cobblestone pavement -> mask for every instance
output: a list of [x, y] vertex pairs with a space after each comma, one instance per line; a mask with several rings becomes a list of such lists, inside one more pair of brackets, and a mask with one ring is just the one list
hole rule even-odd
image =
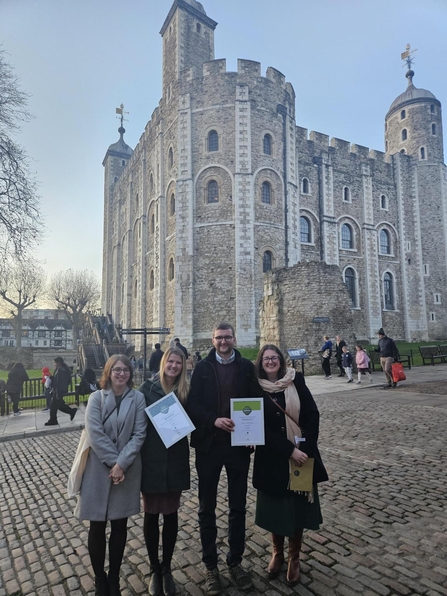
[[[246, 567], [254, 579], [254, 589], [248, 594], [319, 596], [398, 596], [415, 595], [438, 596], [447, 594], [447, 399], [439, 396], [424, 403], [421, 396], [369, 388], [364, 391], [320, 395], [316, 397], [321, 413], [320, 449], [330, 476], [330, 482], [320, 485], [324, 523], [318, 532], [306, 532], [303, 546], [301, 583], [293, 589], [286, 586], [284, 572], [276, 580], [268, 581], [265, 570], [269, 559], [269, 536], [254, 525], [255, 491], [250, 488], [248, 496]], [[73, 518], [75, 499], [67, 499], [65, 488], [67, 475], [80, 432], [71, 432], [10, 441], [0, 444], [1, 527], [0, 532], [0, 595], [79, 596], [93, 592], [92, 574], [87, 549], [87, 525]], [[192, 488], [184, 496], [180, 514], [180, 529], [173, 567], [179, 594], [200, 595], [204, 593], [204, 570], [201, 562], [197, 518], [197, 485], [194, 473]], [[129, 521], [128, 541], [122, 573], [123, 596], [148, 594], [149, 567], [143, 539], [142, 518], [140, 514]], [[239, 594], [229, 578], [225, 568], [227, 513], [225, 500], [226, 486], [222, 482], [218, 506], [219, 545], [224, 594], [231, 596]]]

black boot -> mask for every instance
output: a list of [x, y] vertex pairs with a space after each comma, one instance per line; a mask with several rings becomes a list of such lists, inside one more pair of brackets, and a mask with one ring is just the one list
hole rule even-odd
[[120, 585], [120, 579], [119, 575], [111, 575], [109, 572], [108, 579], [109, 596], [121, 596]]
[[108, 585], [107, 577], [105, 572], [100, 576], [95, 576], [95, 596], [109, 596]]
[[150, 575], [149, 592], [150, 596], [160, 596], [163, 594], [162, 583], [162, 573], [160, 563], [150, 566], [151, 572], [150, 570]]
[[163, 592], [164, 596], [172, 596], [176, 593], [176, 588], [175, 583], [172, 576], [170, 565], [162, 565], [162, 574]]

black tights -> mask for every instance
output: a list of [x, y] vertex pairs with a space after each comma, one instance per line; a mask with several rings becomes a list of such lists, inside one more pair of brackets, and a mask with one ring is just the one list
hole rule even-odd
[[[106, 548], [106, 526], [107, 522], [91, 521], [88, 538], [88, 548], [92, 566], [95, 576], [99, 577], [103, 576], [104, 572]], [[127, 538], [127, 518], [120, 519], [111, 521], [111, 531], [109, 539], [109, 576], [114, 577], [119, 576], [120, 569], [122, 561]]]
[[[171, 563], [176, 541], [178, 529], [178, 515], [176, 512], [163, 516], [162, 547], [162, 561], [164, 566], [169, 568]], [[144, 520], [144, 535], [150, 563], [153, 566], [159, 566], [158, 550], [159, 542], [159, 514], [153, 514], [145, 513]]]

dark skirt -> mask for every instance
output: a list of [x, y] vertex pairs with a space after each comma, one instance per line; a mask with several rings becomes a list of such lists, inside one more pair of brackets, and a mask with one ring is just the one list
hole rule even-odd
[[151, 514], [161, 514], [168, 515], [174, 513], [179, 509], [180, 505], [181, 491], [176, 492], [160, 493], [142, 493], [143, 501], [143, 507], [145, 512]]
[[274, 534], [284, 536], [293, 537], [298, 529], [305, 529], [318, 530], [320, 525], [323, 521], [321, 511], [317, 487], [315, 484], [314, 489], [314, 503], [309, 503], [307, 495], [291, 491], [287, 496], [281, 497], [268, 495], [259, 489], [257, 493], [255, 524]]

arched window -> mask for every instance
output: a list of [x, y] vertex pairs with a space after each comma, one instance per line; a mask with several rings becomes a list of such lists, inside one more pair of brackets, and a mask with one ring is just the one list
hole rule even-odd
[[263, 140], [263, 150], [264, 154], [268, 155], [272, 155], [272, 138], [270, 134], [265, 134]]
[[407, 139], [407, 129], [403, 129], [401, 133], [401, 139], [402, 141], [406, 141]]
[[420, 149], [420, 158], [421, 160], [425, 160], [426, 158], [426, 154], [425, 149], [426, 148], [422, 147]]
[[433, 115], [435, 112], [435, 108], [434, 104], [431, 104], [430, 109], [430, 111]]
[[126, 163], [125, 160], [122, 160], [122, 166], [124, 167]]
[[300, 220], [300, 241], [303, 243], [310, 243], [311, 241], [311, 227], [309, 219], [301, 215]]
[[134, 299], [137, 299], [138, 293], [138, 282], [136, 278], [134, 285]]
[[219, 199], [219, 187], [217, 181], [213, 180], [212, 180], [208, 183], [207, 188], [207, 203], [217, 203]]
[[431, 127], [432, 135], [436, 135], [437, 133], [436, 124], [434, 123], [432, 123]]
[[197, 33], [200, 33], [201, 31], [201, 24], [197, 22], [196, 25], [196, 29]]
[[263, 257], [263, 273], [265, 273], [271, 270], [273, 266], [273, 255], [271, 251], [265, 251]]
[[310, 190], [310, 187], [308, 178], [303, 178], [302, 181], [302, 193], [305, 194], [309, 194]]
[[271, 204], [272, 200], [272, 188], [270, 183], [266, 181], [262, 183], [261, 192], [261, 197], [262, 203], [267, 204]]
[[345, 271], [344, 276], [344, 281], [348, 291], [351, 301], [351, 307], [357, 307], [356, 279], [355, 272], [352, 268], [348, 267]]
[[171, 257], [169, 261], [168, 270], [168, 281], [170, 281], [174, 280], [175, 273], [175, 269], [174, 262], [173, 258]]
[[172, 193], [170, 199], [170, 214], [172, 217], [175, 213], [176, 205], [175, 199], [175, 195], [176, 194]]
[[154, 284], [155, 286], [154, 279], [154, 271], [152, 268], [150, 272], [149, 283], [149, 289], [152, 290], [154, 289]]
[[138, 211], [139, 207], [139, 197], [138, 192], [135, 197], [135, 210]]
[[349, 187], [345, 186], [343, 189], [343, 201], [347, 202], [351, 202], [351, 195]]
[[402, 111], [401, 109], [401, 113], [400, 116], [401, 120], [406, 118], [406, 111], [404, 108]]
[[394, 282], [393, 277], [390, 272], [385, 272], [383, 279], [383, 291], [384, 297], [385, 309], [390, 310], [395, 310], [394, 295]]
[[118, 180], [118, 178], [116, 175], [114, 178], [114, 182], [115, 184]]
[[353, 249], [354, 247], [354, 238], [353, 231], [350, 225], [346, 224], [343, 224], [341, 230], [341, 245], [343, 249]]
[[218, 151], [219, 149], [219, 138], [218, 134], [216, 130], [213, 130], [208, 133], [208, 137], [207, 141], [208, 149], [209, 152]]
[[382, 194], [380, 198], [380, 208], [384, 210], [387, 210], [388, 208], [388, 203], [386, 195]]
[[153, 192], [154, 188], [154, 181], [152, 172], [151, 172], [149, 180], [149, 188], [150, 192]]
[[172, 147], [169, 148], [168, 157], [168, 166], [170, 170], [173, 166], [174, 162], [174, 155]]
[[401, 149], [400, 152], [400, 153], [405, 154], [406, 152], [406, 150], [405, 149]]
[[388, 231], [384, 229], [383, 228], [380, 232], [379, 239], [379, 251], [381, 254], [385, 254], [387, 255], [391, 254], [391, 246], [390, 235]]
[[155, 216], [156, 215], [152, 214], [151, 219], [150, 230], [153, 235], [155, 231]]

